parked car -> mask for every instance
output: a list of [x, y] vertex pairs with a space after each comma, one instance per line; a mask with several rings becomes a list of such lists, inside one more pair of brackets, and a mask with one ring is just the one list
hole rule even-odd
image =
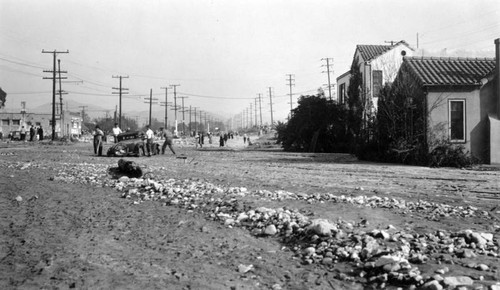
[[21, 140], [21, 132], [19, 131], [11, 131], [9, 134], [9, 136], [10, 140], [14, 141], [15, 140], [19, 140], [17, 141]]

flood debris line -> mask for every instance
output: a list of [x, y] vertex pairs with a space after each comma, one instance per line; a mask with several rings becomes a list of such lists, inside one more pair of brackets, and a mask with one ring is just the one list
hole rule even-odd
[[[250, 191], [243, 187], [228, 187], [191, 179], [180, 180], [172, 179], [134, 178], [123, 176], [118, 179], [111, 179], [104, 166], [85, 164], [63, 164], [51, 180], [75, 183], [83, 183], [112, 187], [121, 192], [122, 197], [128, 199], [137, 204], [147, 201], [158, 201], [165, 204], [202, 212], [209, 218], [220, 222], [229, 227], [244, 227], [257, 237], [271, 236], [281, 240], [285, 245], [284, 250], [290, 251], [304, 264], [315, 264], [332, 270], [337, 263], [347, 263], [353, 267], [351, 271], [337, 274], [338, 279], [355, 282], [382, 288], [391, 285], [412, 289], [452, 289], [463, 286], [478, 289], [484, 286], [494, 290], [499, 268], [500, 240], [498, 234], [476, 231], [468, 229], [454, 232], [442, 231], [420, 234], [410, 228], [399, 229], [389, 225], [383, 229], [371, 227], [367, 220], [355, 221], [313, 219], [295, 209], [259, 207], [255, 208], [240, 201], [239, 196], [256, 196], [261, 198], [277, 200], [288, 199], [304, 200], [310, 202], [323, 201], [345, 203], [361, 206], [386, 208], [408, 212], [424, 212], [466, 217], [481, 215], [486, 219], [489, 215], [473, 207], [458, 207], [421, 201], [417, 202], [407, 202], [403, 200], [373, 196], [338, 196], [331, 194], [304, 195], [281, 191]], [[455, 275], [453, 270], [458, 266], [474, 269], [476, 274], [467, 276]], [[420, 266], [424, 264], [438, 265], [437, 269]], [[241, 267], [240, 272], [245, 272], [247, 268]]]

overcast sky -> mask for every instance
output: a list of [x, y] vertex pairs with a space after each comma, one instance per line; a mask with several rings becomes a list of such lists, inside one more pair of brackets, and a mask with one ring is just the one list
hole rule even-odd
[[[324, 58], [333, 58], [331, 81], [349, 69], [356, 44], [383, 44], [387, 41], [404, 40], [416, 48], [419, 33], [419, 48], [437, 51], [442, 49], [478, 51], [493, 57], [494, 39], [500, 37], [500, 0], [442, 0], [424, 1], [378, 0], [357, 1], [235, 0], [147, 0], [0, 0], [0, 87], [8, 93], [6, 108], [17, 112], [22, 101], [27, 101], [27, 110], [52, 101], [52, 82], [41, 78], [52, 76], [42, 70], [52, 70], [52, 54], [43, 54], [42, 50], [70, 51], [59, 55], [62, 70], [68, 71], [68, 80], [84, 83], [63, 83], [63, 89], [69, 92], [65, 99], [94, 104], [112, 110], [118, 103], [118, 96], [110, 94], [119, 83], [112, 75], [130, 76], [123, 80], [123, 86], [130, 89], [130, 94], [123, 99], [123, 112], [149, 109], [144, 100], [152, 88], [154, 97], [164, 101], [165, 91], [159, 88], [178, 83], [177, 96], [187, 96], [184, 106], [195, 106], [204, 111], [229, 117], [240, 113], [254, 105], [258, 94], [262, 94], [262, 113], [265, 122], [270, 120], [269, 87], [273, 88], [273, 105], [275, 121], [285, 119], [290, 109], [286, 74], [294, 74], [293, 107], [299, 95], [316, 93], [317, 89], [327, 83], [327, 77]], [[173, 90], [169, 90], [169, 101], [173, 101]], [[164, 116], [154, 116], [161, 120]]]

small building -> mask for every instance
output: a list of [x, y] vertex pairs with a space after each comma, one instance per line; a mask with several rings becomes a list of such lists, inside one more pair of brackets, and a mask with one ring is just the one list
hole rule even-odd
[[[20, 112], [6, 112], [3, 108], [0, 112], [0, 125], [3, 132], [3, 138], [6, 138], [11, 131], [19, 131], [23, 126], [28, 131], [30, 126], [32, 125], [43, 128], [44, 132], [44, 136], [52, 136], [52, 113], [28, 113], [23, 110]], [[81, 135], [82, 121], [81, 115], [78, 111], [77, 113], [65, 111], [63, 115], [56, 115], [56, 127], [55, 125], [56, 136]]]
[[[373, 105], [373, 109], [376, 110], [378, 95], [380, 90], [386, 82], [392, 82], [396, 76], [401, 65], [404, 56], [413, 56], [414, 50], [404, 40], [390, 45], [357, 45], [354, 53], [353, 64], [359, 66], [362, 77], [362, 81], [361, 92], [366, 96], [365, 100]], [[351, 70], [341, 75], [337, 78], [337, 94], [339, 103], [346, 103], [347, 97], [347, 90], [349, 86], [349, 82], [351, 75]]]
[[496, 39], [496, 58], [460, 58], [438, 57], [405, 57], [397, 78], [395, 82], [404, 81], [404, 78], [409, 78], [405, 83], [415, 83], [424, 90], [427, 124], [426, 132], [429, 147], [433, 140], [439, 139], [462, 145], [465, 149], [485, 163], [500, 164], [500, 67], [499, 63], [500, 55], [500, 39]]

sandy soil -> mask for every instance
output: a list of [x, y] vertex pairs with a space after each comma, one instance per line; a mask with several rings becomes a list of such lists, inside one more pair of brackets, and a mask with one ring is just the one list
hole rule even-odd
[[[89, 143], [59, 144], [0, 143], [0, 289], [7, 289], [256, 289], [364, 289], [368, 285], [359, 280], [349, 281], [339, 278], [339, 273], [349, 273], [353, 265], [345, 262], [330, 268], [319, 264], [306, 265], [280, 237], [257, 237], [244, 227], [229, 227], [208, 217], [202, 212], [153, 201], [134, 204], [112, 188], [88, 184], [61, 182], [53, 180], [60, 168], [84, 163], [99, 176], [98, 168], [115, 166], [119, 158], [95, 157]], [[370, 228], [385, 228], [389, 225], [425, 233], [440, 230], [458, 231], [464, 229], [491, 232], [498, 240], [500, 233], [500, 171], [487, 167], [470, 170], [407, 166], [361, 162], [346, 154], [283, 153], [261, 139], [252, 146], [244, 145], [242, 139], [229, 140], [228, 147], [220, 148], [215, 144], [196, 149], [192, 144], [176, 143], [176, 151], [188, 158], [180, 159], [170, 154], [150, 157], [130, 158], [157, 179], [167, 178], [200, 180], [223, 186], [245, 187], [249, 190], [282, 190], [295, 193], [394, 197], [412, 201], [423, 200], [457, 206], [472, 206], [489, 213], [487, 219], [482, 215], [463, 217], [452, 216], [430, 217], [428, 212], [407, 212], [394, 209], [361, 207], [350, 204], [293, 200], [276, 200], [243, 195], [238, 199], [245, 207], [295, 208], [312, 217], [357, 222], [369, 219]], [[458, 275], [483, 276], [485, 287], [499, 280], [498, 257], [480, 257], [481, 261], [490, 265], [492, 269], [486, 273], [456, 265], [450, 265], [450, 270]], [[439, 264], [430, 262], [420, 268], [430, 276]], [[245, 273], [239, 269], [239, 265], [253, 265], [253, 269]]]

